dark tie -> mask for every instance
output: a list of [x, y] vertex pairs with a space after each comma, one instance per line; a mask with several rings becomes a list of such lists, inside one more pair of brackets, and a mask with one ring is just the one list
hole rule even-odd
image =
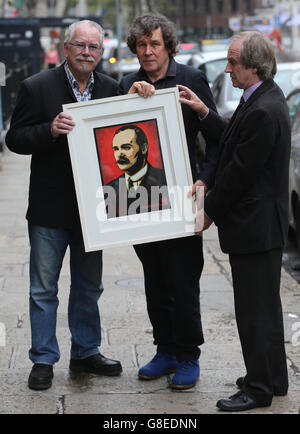
[[129, 192], [130, 190], [133, 186], [134, 185], [132, 180], [129, 176], [128, 181], [128, 188]]
[[241, 96], [240, 101], [236, 109], [236, 112], [239, 112], [245, 102], [243, 96]]
[[242, 107], [245, 102], [243, 96], [240, 99], [240, 101], [237, 107], [230, 120], [230, 124], [232, 124], [232, 123], [236, 118], [239, 114], [240, 111]]

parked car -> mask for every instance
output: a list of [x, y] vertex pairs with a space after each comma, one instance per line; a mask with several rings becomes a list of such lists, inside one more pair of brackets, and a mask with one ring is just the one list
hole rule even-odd
[[108, 71], [109, 59], [112, 55], [114, 50], [118, 45], [118, 40], [114, 38], [105, 38], [103, 44], [104, 50], [102, 58], [100, 64], [101, 62], [101, 66], [100, 71], [108, 75]]
[[[234, 88], [231, 81], [230, 74], [223, 72], [215, 80], [212, 87], [212, 92], [219, 114], [226, 118], [231, 118], [232, 115], [238, 104], [243, 91], [238, 88]], [[275, 76], [274, 81], [279, 85], [286, 97], [295, 87], [300, 86], [300, 62], [277, 63], [277, 73]]]
[[135, 72], [139, 70], [140, 66], [137, 56], [131, 52], [126, 43], [122, 43], [120, 47], [120, 56], [118, 59], [118, 47], [115, 47], [112, 51], [110, 56], [108, 60], [107, 74], [116, 79], [120, 76], [121, 77], [130, 73]]
[[227, 54], [226, 50], [221, 52], [216, 52], [200, 53], [192, 56], [188, 63], [188, 65], [192, 66], [201, 70], [205, 73], [208, 81], [211, 87], [216, 78], [220, 73], [224, 71], [227, 63]]
[[226, 119], [230, 119], [238, 104], [242, 94], [243, 90], [235, 87], [233, 87], [231, 79], [229, 73], [221, 72], [215, 80], [211, 88], [213, 97], [219, 114]]
[[179, 44], [177, 49], [178, 51], [175, 57], [176, 62], [184, 64], [187, 64], [190, 59], [194, 54], [198, 54], [199, 52], [199, 44], [192, 42], [190, 43], [183, 43]]
[[290, 162], [289, 175], [289, 226], [295, 230], [298, 248], [300, 253], [300, 88], [297, 88], [288, 95], [287, 100], [291, 123], [291, 127], [292, 141]]

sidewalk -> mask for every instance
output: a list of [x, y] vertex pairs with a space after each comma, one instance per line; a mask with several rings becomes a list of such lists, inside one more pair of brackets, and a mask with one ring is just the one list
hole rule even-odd
[[[0, 413], [68, 414], [81, 413], [114, 414], [196, 414], [219, 413], [215, 405], [218, 399], [228, 397], [236, 392], [235, 379], [245, 373], [233, 310], [233, 300], [228, 259], [220, 250], [215, 226], [205, 233], [204, 242], [205, 266], [201, 282], [201, 306], [205, 339], [200, 360], [201, 376], [195, 388], [184, 392], [176, 392], [169, 389], [170, 378], [166, 377], [150, 382], [140, 381], [137, 377], [137, 368], [153, 357], [155, 349], [152, 343], [152, 333], [146, 310], [141, 266], [132, 247], [104, 250], [104, 292], [100, 300], [103, 335], [102, 351], [104, 355], [122, 361], [123, 373], [120, 377], [99, 377], [88, 375], [71, 378], [68, 371], [70, 339], [67, 321], [68, 279], [68, 257], [64, 261], [60, 282], [57, 334], [61, 350], [61, 358], [54, 368], [55, 375], [52, 388], [42, 392], [31, 391], [27, 386], [27, 380], [32, 365], [28, 358], [28, 351], [30, 344], [30, 330], [28, 312], [28, 271], [29, 249], [25, 216], [27, 203], [30, 157], [15, 155], [6, 150], [0, 177]], [[249, 411], [249, 413], [299, 413], [300, 403], [300, 286], [283, 269], [282, 280], [282, 293], [290, 383], [289, 394], [285, 397], [274, 397], [271, 407]]]

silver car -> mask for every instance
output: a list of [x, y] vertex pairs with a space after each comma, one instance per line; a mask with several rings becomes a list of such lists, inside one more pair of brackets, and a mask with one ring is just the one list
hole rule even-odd
[[[223, 72], [215, 80], [212, 87], [212, 92], [219, 114], [224, 117], [230, 119], [238, 104], [243, 91], [238, 88], [234, 88], [231, 81], [230, 74]], [[281, 88], [286, 97], [293, 89], [300, 86], [300, 62], [277, 63], [277, 71], [274, 80]]]
[[122, 43], [120, 47], [120, 56], [118, 59], [118, 47], [115, 47], [112, 51], [108, 60], [107, 70], [107, 74], [116, 79], [117, 79], [132, 72], [135, 72], [139, 70], [140, 66], [137, 56], [131, 52], [126, 43]]
[[210, 86], [211, 86], [218, 75], [225, 69], [227, 62], [227, 54], [226, 50], [221, 52], [216, 52], [200, 53], [192, 56], [188, 63], [189, 66], [192, 66], [201, 70], [205, 73]]
[[294, 229], [296, 233], [296, 237], [299, 251], [300, 251], [300, 88], [297, 88], [287, 96], [287, 101], [291, 122], [292, 143], [291, 152], [289, 174], [289, 221], [290, 227]]
[[182, 43], [178, 45], [177, 49], [177, 53], [175, 57], [175, 61], [182, 64], [187, 64], [190, 59], [191, 59], [192, 55], [198, 54], [199, 52], [199, 44], [192, 42], [188, 43]]

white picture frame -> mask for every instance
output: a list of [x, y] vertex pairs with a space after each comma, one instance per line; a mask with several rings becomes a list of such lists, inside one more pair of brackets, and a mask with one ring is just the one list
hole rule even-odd
[[[112, 247], [137, 244], [194, 235], [195, 205], [194, 200], [188, 193], [191, 189], [193, 183], [182, 113], [179, 101], [179, 91], [176, 87], [157, 91], [154, 95], [146, 99], [140, 97], [136, 94], [93, 100], [87, 102], [67, 104], [63, 105], [63, 110], [72, 116], [75, 126], [68, 136], [68, 141], [79, 211], [85, 248], [86, 252]], [[104, 194], [104, 176], [116, 169], [106, 162], [102, 164], [105, 158], [111, 158], [109, 151], [113, 157], [112, 140], [108, 138], [112, 128], [130, 124], [150, 125], [149, 121], [155, 121], [163, 165], [169, 198], [169, 207], [164, 209], [119, 216], [110, 219], [107, 214], [107, 204]], [[98, 132], [107, 134], [105, 139], [98, 139]]]

